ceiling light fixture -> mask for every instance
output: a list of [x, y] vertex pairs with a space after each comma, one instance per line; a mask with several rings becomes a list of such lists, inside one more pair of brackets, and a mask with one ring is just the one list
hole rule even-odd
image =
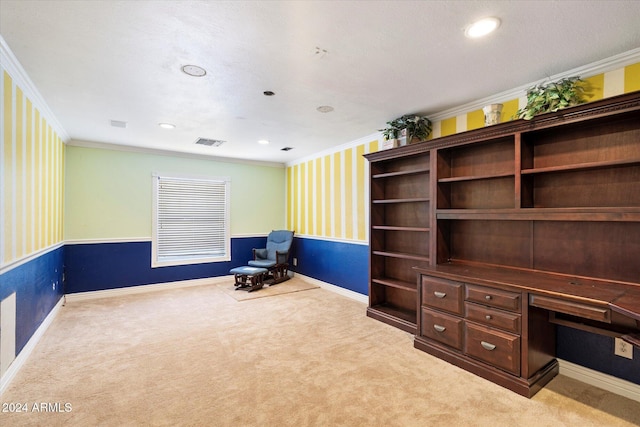
[[162, 128], [165, 129], [175, 129], [176, 126], [174, 124], [168, 123], [163, 123], [165, 122], [157, 124]]
[[269, 141], [264, 139], [260, 140], [258, 140], [258, 143], [264, 145], [270, 144], [269, 143]]
[[334, 108], [330, 106], [319, 106], [318, 108], [317, 106], [317, 111], [321, 112], [322, 113], [328, 113], [334, 111]]
[[500, 25], [500, 19], [493, 17], [488, 17], [475, 22], [467, 27], [466, 26], [465, 32], [465, 36], [469, 38], [478, 38], [486, 35], [492, 32], [497, 29]]
[[201, 67], [194, 65], [184, 65], [181, 69], [185, 74], [196, 77], [201, 77], [205, 75], [206, 75], [206, 70]]

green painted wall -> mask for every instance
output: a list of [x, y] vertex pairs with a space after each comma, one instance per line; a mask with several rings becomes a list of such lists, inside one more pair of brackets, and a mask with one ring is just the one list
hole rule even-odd
[[284, 227], [285, 209], [285, 169], [276, 167], [133, 152], [71, 146], [67, 146], [65, 162], [65, 203], [64, 240], [89, 239], [109, 239], [152, 238], [152, 173], [218, 177], [222, 176], [231, 177], [231, 235], [252, 234], [261, 234]]

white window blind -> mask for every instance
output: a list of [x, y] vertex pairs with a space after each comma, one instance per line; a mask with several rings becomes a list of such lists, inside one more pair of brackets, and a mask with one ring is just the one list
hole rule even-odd
[[209, 179], [174, 177], [156, 175], [154, 179], [154, 193], [155, 199], [153, 241], [152, 246], [152, 266], [177, 265], [230, 260], [230, 242], [229, 195], [230, 183], [228, 179]]

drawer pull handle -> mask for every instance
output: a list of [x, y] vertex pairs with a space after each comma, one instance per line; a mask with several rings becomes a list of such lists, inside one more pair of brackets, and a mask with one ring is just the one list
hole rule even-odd
[[444, 298], [446, 295], [446, 293], [437, 291], [434, 291], [434, 295], [438, 298]]
[[444, 332], [446, 328], [445, 327], [440, 325], [434, 324], [433, 326], [436, 331], [439, 332]]
[[496, 346], [490, 343], [483, 341], [481, 341], [481, 344], [484, 349], [491, 351], [495, 349], [496, 347]]
[[492, 319], [491, 315], [486, 315], [485, 318], [487, 320], [491, 320]]
[[487, 300], [491, 300], [492, 299], [491, 295], [486, 295], [485, 298]]

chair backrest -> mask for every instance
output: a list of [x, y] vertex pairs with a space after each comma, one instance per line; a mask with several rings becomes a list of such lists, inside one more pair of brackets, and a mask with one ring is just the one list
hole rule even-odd
[[280, 252], [284, 252], [288, 253], [291, 247], [293, 240], [294, 232], [287, 230], [274, 230], [268, 234], [266, 246], [267, 252], [267, 258], [271, 260], [276, 260], [276, 251]]

